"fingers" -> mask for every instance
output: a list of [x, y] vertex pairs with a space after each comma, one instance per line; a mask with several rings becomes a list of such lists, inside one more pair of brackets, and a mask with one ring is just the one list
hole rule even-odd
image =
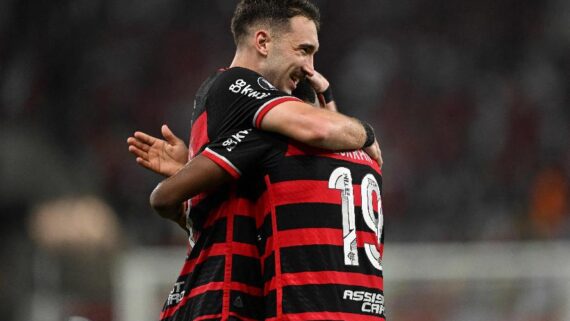
[[140, 157], [137, 157], [136, 160], [137, 163], [142, 166], [150, 170], [154, 170], [153, 169], [150, 162], [149, 161], [144, 159]]
[[321, 74], [319, 72], [315, 71], [314, 71], [312, 75], [308, 76], [307, 78], [317, 93], [321, 93], [327, 89], [330, 85], [329, 81]]
[[380, 168], [382, 166], [383, 162], [381, 155], [381, 150], [380, 150], [378, 142], [376, 141], [375, 143], [368, 147], [363, 150], [374, 160], [380, 165]]
[[147, 143], [140, 140], [140, 139], [133, 137], [129, 137], [127, 140], [127, 142], [129, 146], [129, 151], [131, 147], [134, 147], [141, 150], [145, 152], [148, 152], [150, 148], [150, 144]]
[[376, 142], [370, 147], [373, 147], [375, 150], [376, 155], [377, 153], [377, 157], [376, 161], [378, 162], [380, 168], [382, 168], [383, 164], [383, 161], [381, 149], [380, 149], [378, 141], [374, 141]]
[[162, 125], [161, 130], [161, 132], [166, 141], [172, 145], [181, 144], [179, 143], [183, 141], [175, 135], [174, 134], [167, 125]]
[[149, 158], [148, 153], [140, 149], [135, 146], [132, 145], [128, 147], [128, 151], [133, 154], [138, 158], [136, 159], [140, 158], [145, 160], [149, 160]]
[[157, 140], [157, 138], [140, 131], [136, 131], [133, 136], [141, 142], [146, 144], [151, 145]]

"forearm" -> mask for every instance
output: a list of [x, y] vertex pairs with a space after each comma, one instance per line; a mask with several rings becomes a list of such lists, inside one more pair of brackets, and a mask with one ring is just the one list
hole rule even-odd
[[[160, 205], [155, 204], [151, 207], [162, 217], [173, 221], [180, 225], [184, 218], [185, 213], [184, 212], [184, 206], [182, 202], [177, 203], [171, 203]], [[151, 195], [151, 205], [152, 203], [152, 197], [158, 197], [154, 195], [154, 191]], [[157, 188], [161, 187], [159, 185]]]
[[181, 221], [181, 215], [184, 215], [184, 209], [183, 202], [203, 192], [207, 192], [212, 190], [226, 182], [230, 181], [231, 176], [208, 158], [198, 155], [175, 174], [159, 183], [150, 196], [150, 203], [154, 210], [162, 217], [170, 219], [178, 223]]
[[269, 131], [276, 132], [311, 146], [331, 150], [352, 150], [362, 148], [367, 138], [365, 130], [359, 120], [334, 112], [320, 108], [311, 107], [310, 105], [298, 102], [286, 102], [274, 108], [266, 115], [261, 124], [261, 129]]
[[333, 150], [353, 150], [362, 148], [366, 141], [366, 131], [361, 122], [355, 118], [346, 116], [337, 112], [329, 113], [327, 112], [328, 122], [322, 125], [327, 127], [322, 136], [320, 141], [317, 141], [315, 147]]
[[320, 128], [321, 131], [314, 140], [307, 142], [311, 146], [335, 151], [342, 150], [353, 150], [362, 148], [366, 140], [366, 132], [361, 122], [357, 119], [333, 112], [324, 114], [325, 119], [320, 119], [308, 122], [310, 123], [306, 125], [310, 128]]

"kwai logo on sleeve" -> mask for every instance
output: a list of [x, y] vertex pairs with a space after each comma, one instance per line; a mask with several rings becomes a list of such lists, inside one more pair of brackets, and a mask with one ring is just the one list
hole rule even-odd
[[257, 99], [263, 99], [271, 95], [270, 93], [265, 93], [259, 92], [253, 89], [252, 86], [242, 79], [237, 79], [233, 84], [229, 86], [229, 90], [234, 93], [238, 93], [243, 95], [249, 97]]

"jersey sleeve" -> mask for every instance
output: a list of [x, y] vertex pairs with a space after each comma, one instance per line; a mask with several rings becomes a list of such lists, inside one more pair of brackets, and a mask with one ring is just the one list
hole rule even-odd
[[272, 109], [285, 102], [292, 101], [302, 101], [297, 98], [276, 89], [272, 84], [259, 74], [251, 70], [239, 67], [235, 67], [227, 70], [222, 73], [212, 88], [212, 92], [208, 96], [208, 114], [211, 122], [208, 127], [212, 129], [209, 136], [213, 138], [212, 141], [221, 136], [226, 135], [237, 129], [260, 128], [261, 123], [266, 114]]
[[238, 130], [232, 134], [220, 137], [208, 145], [203, 151], [201, 155], [208, 158], [214, 162], [236, 179], [253, 171], [257, 171], [264, 170], [269, 164], [273, 164], [276, 160], [283, 156], [286, 149], [286, 144], [280, 136], [259, 131], [255, 129]]

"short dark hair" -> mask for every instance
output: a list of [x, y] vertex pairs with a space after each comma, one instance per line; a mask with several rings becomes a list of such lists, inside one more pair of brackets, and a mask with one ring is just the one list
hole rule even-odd
[[314, 22], [318, 31], [320, 27], [320, 13], [318, 8], [311, 2], [307, 0], [240, 0], [234, 12], [231, 23], [231, 29], [236, 45], [240, 42], [241, 38], [248, 33], [248, 28], [258, 23], [265, 23], [272, 28], [281, 29], [289, 28], [289, 19], [298, 16], [303, 16]]

